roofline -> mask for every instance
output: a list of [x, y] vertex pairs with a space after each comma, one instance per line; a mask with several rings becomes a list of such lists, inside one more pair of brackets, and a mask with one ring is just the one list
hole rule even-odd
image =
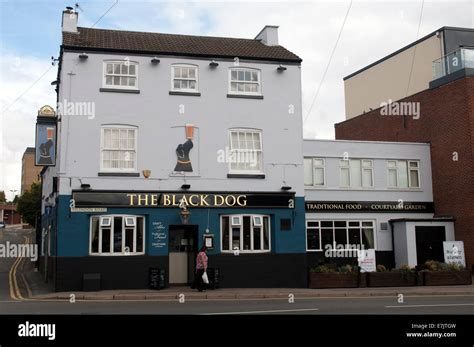
[[336, 140], [330, 139], [304, 139], [303, 137], [303, 142], [307, 141], [320, 142], [331, 142], [352, 143], [364, 143], [375, 144], [373, 143], [382, 144], [387, 144], [408, 145], [415, 145], [428, 146], [431, 144], [428, 142], [408, 142], [386, 141], [378, 141], [356, 140], [340, 140], [334, 139]]
[[[215, 59], [233, 59], [234, 57], [227, 55], [219, 55], [190, 53], [174, 52], [165, 52], [155, 51], [122, 49], [110, 48], [87, 47], [81, 46], [72, 46], [63, 44], [61, 46], [65, 51], [82, 52], [118, 53], [124, 53], [124, 52], [141, 55], [173, 56], [188, 57], [204, 58]], [[239, 60], [240, 59], [275, 62], [281, 62], [297, 64], [301, 64], [302, 60], [301, 58], [295, 59], [267, 58], [256, 57], [242, 56], [238, 56]]]
[[351, 78], [360, 73], [374, 66], [379, 64], [384, 61], [389, 59], [394, 56], [418, 44], [437, 34], [436, 33], [445, 31], [446, 29], [451, 30], [455, 29], [456, 30], [461, 30], [474, 31], [474, 29], [463, 28], [449, 27], [442, 27], [438, 29], [409, 44], [384, 57], [358, 70], [344, 77], [343, 78], [344, 82], [347, 79]]

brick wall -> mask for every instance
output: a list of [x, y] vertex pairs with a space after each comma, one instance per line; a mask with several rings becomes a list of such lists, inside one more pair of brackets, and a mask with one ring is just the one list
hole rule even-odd
[[[434, 201], [435, 205], [436, 216], [444, 216], [448, 215], [456, 217], [455, 228], [456, 239], [464, 241], [468, 266], [474, 265], [474, 77], [467, 77], [431, 90], [426, 90], [399, 101], [420, 103], [420, 118], [405, 117], [405, 125], [402, 116], [386, 115], [381, 115], [381, 109], [374, 110], [354, 118], [335, 125], [336, 139], [414, 142], [431, 142], [431, 151]], [[455, 151], [458, 155], [458, 160], [454, 162], [453, 157]]]

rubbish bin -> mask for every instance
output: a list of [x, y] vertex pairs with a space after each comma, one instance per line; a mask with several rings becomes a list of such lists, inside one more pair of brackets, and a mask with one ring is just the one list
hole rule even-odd
[[149, 268], [149, 287], [152, 289], [160, 290], [165, 288], [165, 273], [164, 269], [156, 268]]
[[218, 289], [220, 284], [220, 278], [219, 280], [220, 274], [219, 268], [208, 268], [207, 271], [207, 273], [209, 281], [208, 288], [211, 289]]

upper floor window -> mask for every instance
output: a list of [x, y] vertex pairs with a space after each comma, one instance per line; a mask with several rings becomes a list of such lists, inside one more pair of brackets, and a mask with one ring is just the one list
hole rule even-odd
[[401, 160], [390, 160], [387, 162], [388, 170], [388, 184], [389, 188], [419, 188], [420, 184], [419, 161]]
[[136, 161], [137, 145], [137, 128], [126, 126], [102, 126], [101, 143], [101, 171], [136, 171], [137, 165]]
[[231, 154], [230, 163], [230, 172], [237, 174], [258, 174], [263, 172], [263, 161], [262, 138], [262, 132], [259, 130], [237, 129], [232, 129], [230, 132], [230, 150]]
[[229, 72], [230, 76], [229, 81], [229, 93], [232, 94], [261, 95], [261, 86], [260, 71], [255, 69], [243, 68], [232, 68]]
[[126, 215], [107, 215], [103, 216], [91, 216], [90, 246], [90, 254], [95, 255], [127, 255], [144, 254], [144, 217], [140, 216]]
[[310, 186], [321, 187], [325, 186], [325, 163], [324, 159], [318, 158], [304, 158], [304, 182], [305, 186]]
[[138, 89], [138, 63], [125, 60], [123, 61], [108, 61], [104, 62], [104, 75], [103, 86], [108, 88], [131, 89]]
[[196, 92], [198, 89], [198, 67], [193, 65], [188, 65], [181, 64], [177, 65], [172, 65], [172, 84], [171, 89], [174, 91], [185, 91]]
[[228, 215], [221, 217], [221, 246], [222, 252], [232, 252], [237, 251], [246, 253], [257, 252], [270, 252], [270, 217], [267, 215]]
[[349, 160], [340, 160], [340, 186], [347, 188], [370, 188], [374, 186], [373, 177], [373, 161], [366, 159], [351, 159]]

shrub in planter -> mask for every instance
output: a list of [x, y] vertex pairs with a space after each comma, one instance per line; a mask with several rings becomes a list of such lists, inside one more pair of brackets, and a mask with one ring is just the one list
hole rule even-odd
[[472, 275], [470, 271], [457, 264], [448, 264], [435, 261], [427, 261], [423, 266], [421, 272], [423, 280], [423, 284], [427, 286], [446, 285], [468, 285], [472, 284]]
[[411, 268], [407, 265], [401, 265], [400, 268], [389, 271], [386, 270], [382, 271], [367, 273], [367, 285], [370, 287], [388, 287], [411, 286], [416, 286], [416, 272]]
[[310, 270], [309, 279], [309, 287], [314, 289], [329, 288], [345, 288], [358, 287], [358, 282], [359, 272], [357, 267], [352, 267], [351, 265], [347, 265], [337, 268], [333, 265], [320, 265]]

